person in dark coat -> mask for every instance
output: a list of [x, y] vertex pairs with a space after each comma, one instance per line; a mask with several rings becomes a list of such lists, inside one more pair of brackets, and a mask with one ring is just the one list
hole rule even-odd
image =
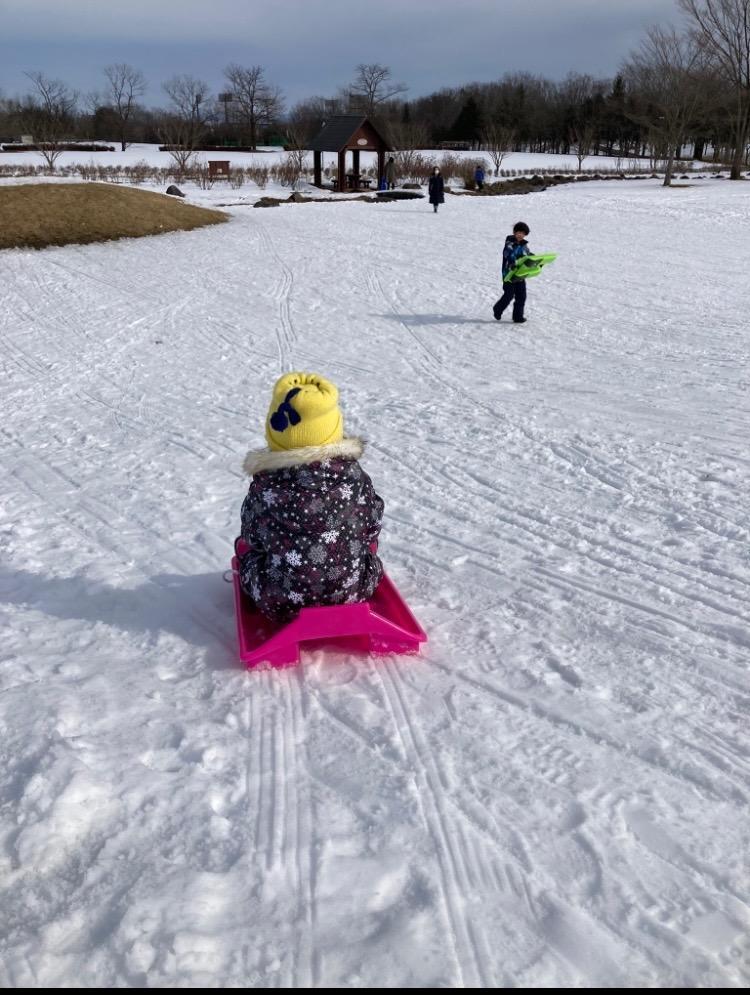
[[474, 174], [474, 178], [477, 189], [480, 191], [483, 189], [485, 174], [481, 164], [477, 164]]
[[365, 601], [371, 598], [383, 575], [382, 564], [375, 551], [385, 505], [359, 463], [364, 447], [361, 439], [344, 436], [337, 387], [319, 375], [297, 372], [284, 375], [276, 383], [266, 425], [268, 449], [248, 453], [243, 466], [252, 479], [241, 512], [241, 535], [237, 541], [240, 585], [264, 616], [277, 624], [292, 620], [303, 606], [340, 604]]
[[[514, 323], [525, 323], [524, 310], [526, 299], [526, 280], [518, 278], [503, 284], [504, 291], [501, 297], [493, 306], [493, 313], [496, 320], [501, 320], [502, 314], [506, 307], [513, 301], [513, 310], [512, 315]], [[504, 279], [520, 257], [531, 254], [526, 237], [530, 231], [528, 225], [523, 222], [518, 222], [513, 229], [513, 234], [506, 237], [502, 260], [502, 275]]]
[[394, 157], [390, 156], [388, 162], [385, 167], [385, 173], [386, 189], [395, 189], [396, 183], [396, 166]]
[[444, 203], [444, 183], [443, 178], [438, 167], [435, 167], [432, 174], [429, 179], [428, 189], [430, 202], [434, 208], [434, 212], [437, 212], [439, 204]]

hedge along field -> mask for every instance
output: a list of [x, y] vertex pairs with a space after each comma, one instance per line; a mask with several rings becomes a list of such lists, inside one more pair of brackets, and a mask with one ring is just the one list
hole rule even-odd
[[193, 229], [226, 221], [228, 217], [222, 212], [189, 205], [161, 194], [130, 188], [100, 184], [57, 184], [31, 184], [0, 188], [0, 249], [25, 247], [40, 248], [76, 243], [89, 243]]

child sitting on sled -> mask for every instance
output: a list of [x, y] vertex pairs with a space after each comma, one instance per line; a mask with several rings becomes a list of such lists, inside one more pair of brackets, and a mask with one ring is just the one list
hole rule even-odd
[[268, 449], [248, 453], [243, 467], [252, 479], [241, 512], [241, 535], [237, 542], [241, 588], [264, 616], [277, 623], [291, 621], [303, 606], [330, 605], [364, 601], [371, 598], [383, 575], [382, 565], [374, 550], [379, 535], [384, 505], [358, 461], [365, 447], [359, 438], [345, 437], [336, 386], [317, 374], [291, 372], [276, 382], [265, 428]]

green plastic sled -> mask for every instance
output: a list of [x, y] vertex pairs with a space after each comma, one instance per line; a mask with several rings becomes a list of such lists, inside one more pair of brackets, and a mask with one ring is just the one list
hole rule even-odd
[[542, 270], [544, 266], [553, 262], [557, 257], [557, 253], [547, 253], [545, 254], [533, 254], [520, 257], [514, 266], [503, 279], [503, 283], [507, 283], [517, 279], [526, 279], [538, 275]]

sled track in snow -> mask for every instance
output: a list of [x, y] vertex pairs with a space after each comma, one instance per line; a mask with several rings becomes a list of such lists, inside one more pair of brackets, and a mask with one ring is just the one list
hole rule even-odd
[[277, 250], [270, 234], [265, 226], [259, 223], [258, 228], [263, 248], [276, 260], [279, 270], [278, 280], [272, 291], [272, 295], [277, 304], [280, 327], [276, 331], [279, 353], [280, 373], [285, 372], [293, 367], [293, 353], [297, 338], [290, 312], [290, 298], [294, 285], [293, 272], [283, 259]]
[[[601, 535], [601, 521], [590, 520], [588, 529], [581, 527], [581, 522], [569, 522], [566, 529], [560, 529], [551, 520], [528, 511], [507, 495], [503, 495], [503, 512], [495, 512], [511, 527], [528, 533], [533, 541], [527, 545], [528, 552], [534, 552], [539, 541], [553, 542], [562, 550], [585, 556], [599, 569], [614, 570], [636, 579], [644, 569], [653, 573], [654, 584], [680, 598], [728, 616], [731, 620], [744, 624], [750, 623], [750, 617], [741, 611], [750, 603], [737, 590], [711, 580], [703, 573], [689, 574], [666, 556], [656, 557], [652, 547], [641, 544], [640, 556], [634, 554], [637, 541], [629, 548], [609, 536]], [[609, 470], [597, 468], [598, 459], [587, 453], [546, 440], [541, 440], [544, 449], [573, 467], [576, 472], [582, 472], [592, 477], [594, 482], [618, 492], [624, 490], [627, 481], [613, 476]], [[451, 482], [459, 496], [467, 491], [494, 508], [497, 504], [497, 488], [486, 484], [483, 478], [456, 465], [450, 472], [441, 467], [442, 476]], [[438, 374], [439, 361], [435, 353], [428, 349], [406, 322], [399, 318], [400, 322], [427, 357], [422, 367], [433, 379], [493, 414], [491, 407], [474, 398], [458, 385], [444, 382]], [[370, 274], [367, 282], [373, 293], [377, 293], [395, 316], [401, 313], [388, 299], [377, 276]], [[683, 587], [665, 580], [665, 573], [672, 576], [673, 581], [693, 581], [705, 589], [705, 594], [697, 590], [688, 591]], [[591, 542], [591, 550], [586, 552], [578, 548], [581, 540]], [[723, 600], [727, 597], [739, 603], [737, 608], [726, 605]], [[538, 447], [541, 442], [524, 430], [524, 435]], [[703, 631], [685, 620], [691, 631]], [[714, 635], [723, 638], [720, 633], [714, 629]], [[653, 478], [655, 486], [664, 487]], [[709, 567], [706, 574], [716, 573]], [[656, 614], [661, 610], [654, 604]], [[399, 461], [408, 468], [407, 461]]]
[[407, 332], [419, 349], [420, 357], [420, 365], [425, 373], [432, 379], [443, 385], [443, 381], [438, 374], [442, 367], [439, 357], [426, 345], [409, 324], [403, 321], [398, 310], [385, 292], [377, 275], [370, 272], [367, 277], [368, 288], [398, 320], [400, 324]]
[[[498, 490], [468, 469], [455, 466], [449, 471], [444, 467], [437, 467], [435, 472], [455, 490], [457, 498], [468, 493], [494, 509], [494, 517], [513, 530], [513, 541], [523, 546], [530, 555], [537, 551], [539, 542], [553, 543], [561, 550], [586, 559], [597, 569], [604, 569], [637, 579], [651, 572], [654, 583], [678, 597], [701, 604], [736, 621], [750, 624], [750, 617], [718, 600], [730, 598], [746, 608], [748, 601], [726, 584], [720, 584], [694, 572], [690, 573], [666, 557], [656, 557], [652, 546], [634, 541], [629, 549], [624, 541], [601, 533], [601, 522], [594, 519], [585, 524], [583, 519], [566, 521], [563, 528], [551, 519], [517, 504], [504, 490], [501, 495], [502, 503], [498, 509]], [[411, 463], [377, 444], [371, 444], [402, 466], [406, 472], [415, 474], [415, 483], [419, 483], [430, 470], [415, 471]], [[706, 589], [707, 595], [667, 583], [664, 574], [671, 575], [675, 581], [690, 581]], [[518, 538], [524, 534], [532, 541], [520, 543]], [[581, 540], [591, 546], [588, 550], [580, 548]], [[478, 547], [466, 547], [479, 554], [483, 551]], [[431, 535], [441, 538], [440, 533], [428, 529]], [[470, 510], [463, 506], [463, 514], [467, 515]], [[451, 541], [446, 534], [443, 540]], [[477, 514], [477, 524], [482, 519]]]
[[440, 376], [445, 367], [439, 356], [427, 346], [411, 325], [403, 319], [402, 315], [406, 312], [414, 313], [411, 308], [397, 307], [386, 293], [378, 277], [371, 273], [368, 277], [368, 286], [371, 292], [377, 296], [398, 321], [417, 345], [421, 354], [420, 366], [430, 379], [443, 390], [447, 389], [473, 407], [477, 407], [486, 412], [493, 423], [500, 416], [506, 421], [513, 432], [522, 434], [527, 442], [533, 444], [535, 448], [553, 452], [552, 445], [547, 439], [540, 439], [531, 431], [518, 422], [511, 423], [505, 414], [498, 415], [496, 408], [485, 402], [462, 386], [453, 376]]
[[[294, 932], [294, 941], [287, 949], [280, 968], [287, 987], [316, 987], [319, 979], [319, 963], [315, 940], [316, 920], [316, 858], [317, 834], [305, 744], [306, 700], [308, 694], [302, 673], [298, 669], [255, 671], [247, 677], [259, 685], [246, 704], [245, 726], [247, 741], [245, 773], [246, 819], [253, 828], [251, 835], [252, 849], [246, 854], [257, 886], [267, 875], [285, 878], [290, 901], [296, 906], [297, 928]], [[275, 707], [267, 708], [270, 701], [275, 701]]]
[[[317, 865], [318, 829], [310, 779], [310, 763], [305, 726], [309, 715], [309, 697], [303, 673], [298, 670], [289, 675], [288, 696], [291, 718], [296, 780], [293, 789], [296, 793], [294, 852], [299, 885], [298, 894], [298, 909], [300, 920], [306, 924], [307, 932], [297, 952], [298, 966], [295, 970], [295, 987], [318, 987], [320, 983], [320, 954], [317, 942]], [[304, 744], [304, 764], [300, 758], [300, 743]]]
[[418, 792], [418, 802], [423, 820], [433, 842], [435, 855], [440, 873], [443, 904], [453, 951], [454, 963], [461, 987], [488, 987], [485, 966], [489, 961], [486, 939], [464, 913], [462, 896], [466, 894], [469, 887], [469, 877], [466, 865], [465, 848], [457, 838], [444, 804], [439, 774], [416, 724], [411, 721], [409, 705], [404, 700], [402, 681], [398, 665], [393, 657], [373, 665], [382, 685], [393, 725], [411, 765], [418, 773], [425, 791]]
[[[720, 623], [723, 616], [728, 626], [748, 626], [746, 583], [740, 576], [730, 577], [709, 563], [681, 562], [679, 558], [648, 543], [602, 531], [603, 521], [586, 514], [585, 504], [580, 518], [567, 520], [539, 513], [518, 502], [514, 482], [501, 489], [462, 465], [430, 467], [429, 458], [416, 470], [413, 460], [405, 459], [374, 442], [373, 447], [401, 466], [420, 491], [425, 478], [440, 476], [457, 496], [453, 517], [479, 527], [485, 515], [471, 512], [471, 505], [464, 500], [467, 493], [493, 511], [493, 518], [506, 526], [497, 539], [523, 547], [529, 560], [527, 567], [532, 585], [546, 600], [550, 585], [577, 598], [580, 591], [588, 598], [589, 610], [601, 615], [604, 625], [611, 619], [609, 605], [635, 611], [634, 624], [655, 632], [667, 644], [672, 635], [663, 626], [677, 626], [688, 633], [708, 639], [714, 655], [736, 644], [735, 634]], [[684, 745], [688, 753], [693, 753], [699, 765], [684, 777], [715, 800], [742, 800], [747, 774], [741, 753], [730, 748], [721, 754], [700, 735]], [[614, 492], [639, 490], [636, 482], [599, 465], [601, 459], [590, 452], [537, 437], [537, 433], [521, 429], [527, 440], [554, 458], [556, 466], [589, 478], [591, 487], [602, 487]], [[553, 570], [544, 570], [537, 562], [540, 544], [553, 544], [563, 553], [590, 564], [592, 572], [588, 577], [569, 577]], [[390, 517], [440, 543], [454, 544], [473, 553], [475, 567], [492, 570], [487, 563], [487, 549], [456, 539], [438, 526], [432, 529], [395, 513]], [[422, 341], [402, 318], [398, 319], [422, 352], [421, 367], [429, 377], [491, 412], [491, 408], [454, 384], [445, 384], [439, 376], [436, 355], [425, 351]], [[707, 678], [726, 694], [741, 688], [724, 666], [712, 675], [701, 665], [696, 672], [683, 675], [698, 694]], [[378, 277], [368, 276], [368, 286], [397, 316], [404, 312], [388, 300]], [[646, 477], [639, 463], [631, 461], [631, 471], [641, 484], [646, 478], [658, 494], [664, 491], [664, 482], [653, 476]], [[569, 674], [564, 665], [557, 668], [560, 678], [580, 688], [581, 677]], [[629, 590], [635, 586], [651, 597], [633, 597]], [[660, 766], [679, 783], [681, 772]], [[650, 765], [648, 752], [640, 753], [638, 759]], [[696, 509], [689, 504], [684, 511], [694, 517]], [[702, 527], [709, 525], [702, 513], [699, 520]]]

